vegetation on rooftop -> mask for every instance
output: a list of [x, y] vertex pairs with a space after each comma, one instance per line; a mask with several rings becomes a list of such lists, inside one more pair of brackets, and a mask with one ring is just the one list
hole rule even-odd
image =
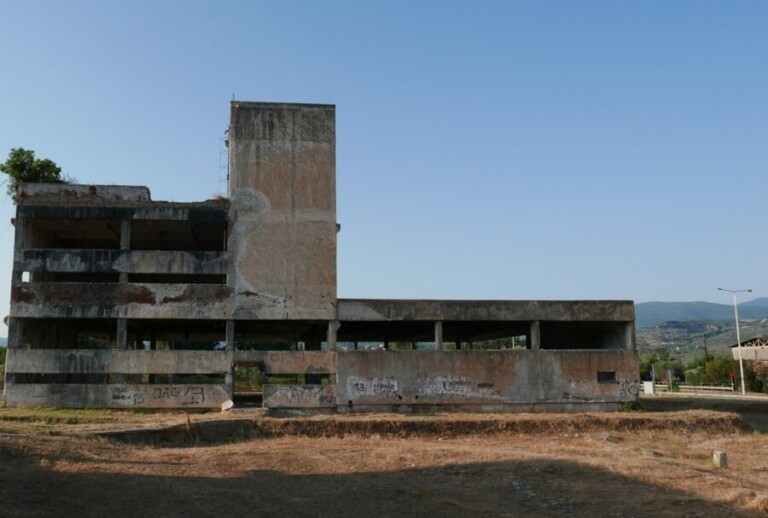
[[17, 189], [20, 184], [27, 183], [71, 183], [71, 179], [62, 173], [62, 169], [52, 160], [45, 158], [36, 158], [34, 151], [18, 147], [10, 150], [7, 160], [0, 164], [0, 172], [8, 175], [7, 186], [7, 193], [16, 204], [17, 200]]

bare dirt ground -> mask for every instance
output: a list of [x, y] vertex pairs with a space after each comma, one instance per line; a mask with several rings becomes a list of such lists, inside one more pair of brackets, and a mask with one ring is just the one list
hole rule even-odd
[[[445, 414], [426, 416], [373, 415], [278, 419], [246, 414], [204, 414], [0, 409], [0, 517], [33, 516], [458, 516], [593, 517], [768, 516], [768, 401], [659, 397], [643, 400], [644, 412], [567, 415], [497, 415]], [[729, 470], [715, 468], [711, 462], [713, 449], [728, 452]]]

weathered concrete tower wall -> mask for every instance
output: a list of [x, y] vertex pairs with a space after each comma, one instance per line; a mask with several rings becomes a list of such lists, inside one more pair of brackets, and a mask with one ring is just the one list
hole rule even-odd
[[335, 107], [331, 105], [276, 104], [232, 101], [229, 135], [230, 175], [229, 188], [231, 226], [228, 247], [234, 254], [228, 281], [239, 297], [236, 319], [286, 319], [329, 320], [335, 318], [336, 288], [335, 119]]
[[[336, 299], [335, 108], [327, 105], [232, 102], [231, 106], [229, 199], [194, 202], [151, 201], [148, 188], [131, 186], [36, 184], [23, 186], [18, 193], [7, 356], [3, 400], [9, 406], [152, 408], [222, 408], [254, 396], [250, 383], [237, 386], [238, 369], [260, 368], [265, 377], [262, 405], [275, 413], [325, 412], [451, 410], [496, 411], [564, 410], [614, 410], [638, 397], [639, 378], [634, 328], [634, 304], [630, 301], [400, 300]], [[367, 343], [381, 350], [363, 351]]]

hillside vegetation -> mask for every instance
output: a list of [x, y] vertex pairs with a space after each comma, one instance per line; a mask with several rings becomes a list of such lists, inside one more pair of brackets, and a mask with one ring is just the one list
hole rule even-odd
[[[704, 356], [705, 350], [709, 356], [731, 356], [730, 346], [737, 343], [735, 325], [733, 319], [730, 320], [674, 320], [650, 327], [637, 329], [637, 346], [641, 354], [663, 350], [667, 350], [673, 355], [683, 360], [687, 360], [697, 356]], [[768, 335], [768, 318], [762, 318], [758, 320], [741, 320], [740, 327], [742, 342], [757, 336]]]
[[[722, 321], [734, 318], [734, 312], [732, 304], [720, 304], [704, 302], [647, 302], [635, 304], [637, 328], [644, 328], [658, 325], [670, 321], [685, 321], [689, 320], [706, 321]], [[768, 298], [760, 298], [739, 304], [739, 318], [747, 320], [755, 320], [768, 317]]]

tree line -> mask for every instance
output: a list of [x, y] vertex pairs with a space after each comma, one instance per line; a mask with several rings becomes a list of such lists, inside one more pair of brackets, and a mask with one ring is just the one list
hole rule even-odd
[[[672, 384], [684, 383], [692, 385], [723, 385], [740, 384], [738, 361], [728, 357], [699, 356], [685, 363], [674, 357], [666, 349], [641, 356], [640, 362], [640, 374], [642, 380], [651, 381], [653, 371], [656, 380]], [[751, 360], [744, 360], [744, 377], [746, 386], [750, 391], [768, 393], [768, 362]]]

